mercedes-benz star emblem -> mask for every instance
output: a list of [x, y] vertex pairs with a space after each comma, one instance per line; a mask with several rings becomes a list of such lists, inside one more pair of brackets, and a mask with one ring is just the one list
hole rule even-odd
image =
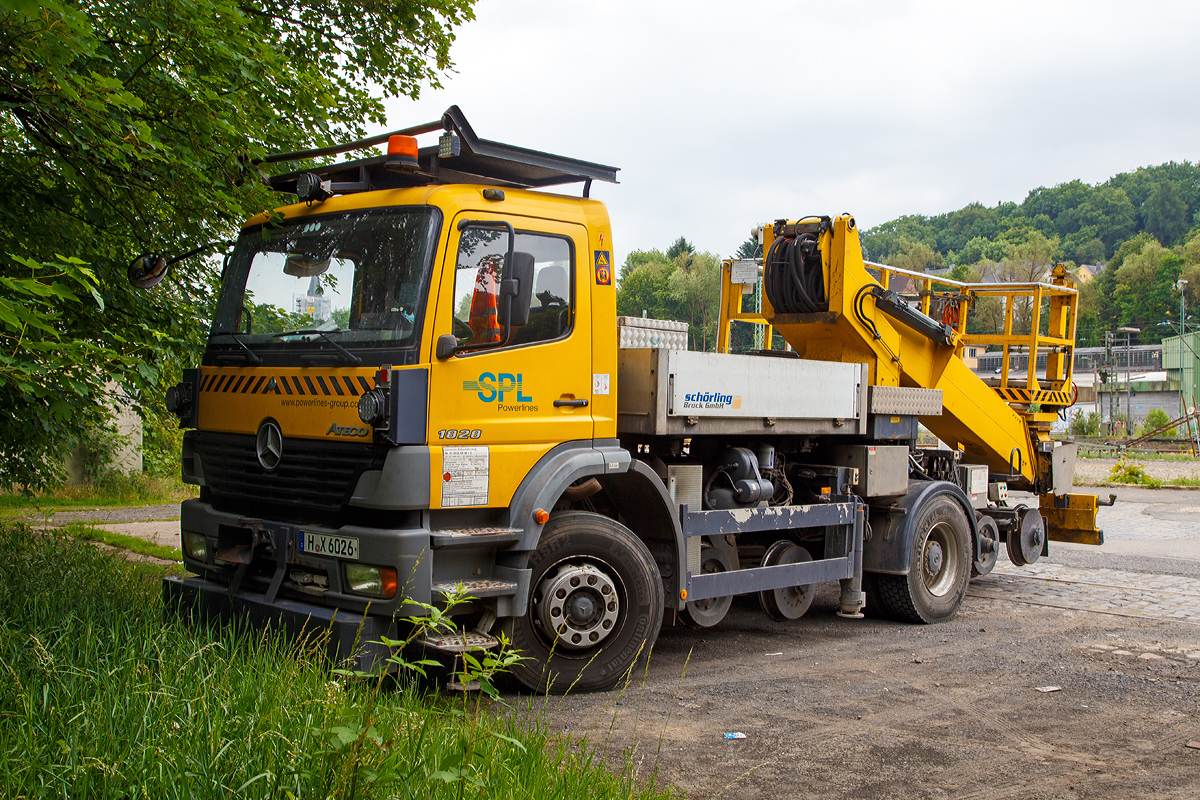
[[272, 420], [268, 420], [261, 425], [258, 432], [256, 442], [256, 449], [258, 460], [265, 470], [272, 471], [278, 467], [281, 459], [283, 442], [281, 430], [277, 423]]

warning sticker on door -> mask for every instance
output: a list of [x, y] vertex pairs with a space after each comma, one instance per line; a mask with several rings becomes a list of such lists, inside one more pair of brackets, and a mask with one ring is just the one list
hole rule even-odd
[[489, 447], [443, 447], [442, 500], [442, 508], [487, 505], [489, 488]]

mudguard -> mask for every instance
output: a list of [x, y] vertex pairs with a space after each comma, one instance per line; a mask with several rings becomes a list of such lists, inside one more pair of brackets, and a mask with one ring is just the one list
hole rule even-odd
[[674, 566], [665, 584], [668, 608], [681, 604], [680, 593], [686, 586], [686, 541], [667, 488], [649, 466], [633, 458], [616, 439], [571, 442], [556, 446], [539, 461], [520, 484], [509, 507], [509, 526], [523, 530], [522, 538], [512, 549], [498, 554], [505, 566], [523, 568], [531, 552], [537, 548], [543, 526], [532, 517], [537, 508], [550, 510], [568, 486], [583, 478], [594, 477], [599, 481], [630, 529], [642, 539], [667, 541], [674, 555]]
[[889, 505], [875, 504], [870, 505], [870, 538], [864, 541], [863, 571], [906, 576], [910, 570], [910, 565], [916, 520], [924, 504], [941, 495], [950, 495], [960, 504], [969, 523], [973, 553], [977, 552], [978, 547], [975, 511], [965, 494], [956, 484], [940, 481], [910, 481], [907, 493]]

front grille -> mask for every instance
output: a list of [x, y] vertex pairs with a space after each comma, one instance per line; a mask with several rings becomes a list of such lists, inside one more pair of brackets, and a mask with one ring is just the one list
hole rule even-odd
[[256, 451], [256, 437], [252, 435], [215, 433], [200, 430], [194, 441], [194, 452], [200, 456], [206, 485], [216, 500], [228, 502], [247, 510], [263, 505], [307, 511], [336, 512], [346, 505], [362, 471], [382, 466], [382, 454], [377, 457], [374, 446], [291, 438], [284, 438], [280, 465], [269, 473], [259, 463]]

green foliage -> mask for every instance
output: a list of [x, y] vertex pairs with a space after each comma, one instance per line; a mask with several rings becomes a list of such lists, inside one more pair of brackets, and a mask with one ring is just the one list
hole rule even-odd
[[693, 245], [681, 236], [666, 250], [666, 258], [670, 261], [675, 261], [682, 255], [692, 254], [695, 251]]
[[1076, 436], [1098, 436], [1100, 432], [1100, 414], [1095, 411], [1085, 413], [1081, 410], [1076, 410], [1070, 416], [1068, 429], [1071, 435]]
[[1155, 487], [1162, 485], [1162, 482], [1151, 477], [1146, 473], [1143, 465], [1122, 457], [1113, 466], [1110, 472], [1109, 481], [1113, 483], [1144, 485]]
[[58, 255], [52, 263], [45, 264], [26, 258], [12, 255], [12, 266], [0, 275], [0, 398], [5, 413], [0, 414], [0, 487], [35, 491], [64, 477], [63, 456], [84, 431], [102, 427], [113, 390], [107, 386], [109, 374], [131, 373], [150, 383], [160, 375], [155, 367], [139, 358], [141, 348], [130, 346], [119, 352], [102, 340], [75, 338], [68, 331], [71, 316], [98, 316], [105, 308], [95, 273], [77, 258]]
[[8, 337], [0, 370], [1, 423], [0, 485], [38, 487], [62, 477], [58, 460], [72, 436], [106, 416], [110, 380], [139, 405], [158, 403], [161, 391], [201, 349], [219, 263], [202, 255], [177, 264], [170, 278], [151, 291], [133, 289], [124, 277], [132, 257], [147, 250], [178, 254], [233, 235], [244, 218], [278, 203], [245, 159], [339, 141], [362, 133], [367, 123], [383, 123], [386, 96], [415, 96], [447, 68], [454, 27], [473, 17], [472, 0], [422, 0], [401, 4], [339, 0], [281, 0], [271, 3], [224, 1], [66, 4], [58, 0], [6, 0], [0, 13], [0, 87], [5, 113], [0, 120], [0, 308], [0, 324]]
[[760, 247], [756, 239], [751, 238], [742, 243], [735, 252], [735, 257], [741, 259], [748, 259], [761, 256]]
[[[1162, 409], [1158, 408], [1154, 408], [1149, 411], [1137, 431], [1137, 436], [1145, 436], [1172, 422], [1170, 416]], [[1161, 431], [1155, 434], [1156, 436], [1167, 437], [1175, 436], [1177, 432], [1174, 427]]]
[[[1200, 165], [1185, 161], [1140, 168], [1091, 186], [1078, 180], [1030, 191], [1022, 204], [1002, 203], [990, 208], [974, 203], [956, 211], [934, 216], [903, 216], [862, 233], [863, 248], [869, 259], [898, 266], [924, 268], [939, 262], [969, 266], [975, 279], [1004, 281], [1040, 279], [1053, 263], [1107, 265], [1093, 280], [1081, 286], [1078, 346], [1101, 346], [1105, 332], [1127, 324], [1143, 329], [1137, 343], [1150, 344], [1179, 332], [1179, 294], [1173, 287], [1179, 276], [1188, 279], [1188, 307], [1200, 302]], [[972, 333], [999, 333], [1003, 312], [1001, 303], [983, 298], [973, 310], [967, 328]], [[1021, 308], [1018, 321], [1027, 324], [1030, 308]], [[1132, 257], [1135, 265], [1122, 271], [1122, 266]]]
[[681, 236], [668, 252], [675, 249], [679, 251], [673, 260], [657, 250], [631, 252], [622, 267], [617, 299], [618, 315], [642, 316], [643, 312], [651, 318], [685, 321], [689, 323], [689, 345], [691, 349], [708, 350], [715, 347], [721, 279], [721, 258], [713, 253], [695, 253]]
[[493, 712], [480, 701], [452, 701], [424, 694], [415, 686], [401, 690], [331, 674], [320, 641], [305, 646], [275, 632], [251, 633], [232, 626], [190, 625], [162, 608], [159, 569], [126, 562], [75, 538], [4, 525], [0, 535], [0, 797], [136, 797], [409, 798], [664, 797], [664, 793], [633, 780], [634, 764], [619, 775], [606, 770], [585, 741], [550, 736], [531, 702], [525, 713]]

